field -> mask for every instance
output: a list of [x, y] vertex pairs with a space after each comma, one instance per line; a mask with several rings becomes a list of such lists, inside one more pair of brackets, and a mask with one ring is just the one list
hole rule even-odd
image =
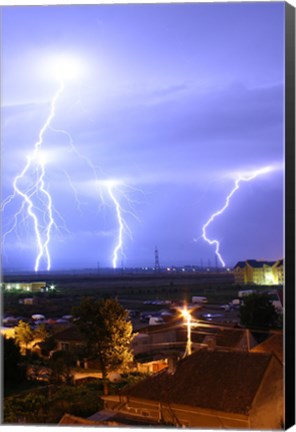
[[40, 313], [48, 317], [56, 317], [71, 314], [72, 306], [79, 304], [83, 297], [88, 296], [97, 298], [112, 297], [117, 297], [126, 308], [136, 308], [140, 310], [145, 310], [144, 300], [164, 300], [189, 302], [194, 295], [207, 296], [209, 303], [218, 304], [227, 302], [237, 296], [238, 287], [233, 285], [233, 275], [226, 273], [203, 273], [191, 274], [169, 274], [108, 274], [104, 275], [90, 274], [53, 274], [37, 275], [16, 275], [4, 278], [4, 282], [22, 282], [38, 280], [46, 281], [48, 285], [54, 284], [57, 292], [51, 293], [38, 293], [33, 295], [36, 299], [36, 304], [32, 305], [19, 304], [19, 299], [29, 297], [33, 294], [23, 293], [6, 293], [3, 297], [4, 314], [9, 315], [29, 317], [34, 313]]

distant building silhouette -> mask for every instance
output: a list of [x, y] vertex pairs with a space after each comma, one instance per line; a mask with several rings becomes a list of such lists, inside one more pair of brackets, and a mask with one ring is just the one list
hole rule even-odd
[[245, 284], [268, 285], [282, 285], [284, 278], [284, 268], [283, 259], [276, 261], [260, 261], [249, 259], [251, 260], [241, 261], [235, 265], [233, 273], [234, 273], [235, 283], [241, 285]]

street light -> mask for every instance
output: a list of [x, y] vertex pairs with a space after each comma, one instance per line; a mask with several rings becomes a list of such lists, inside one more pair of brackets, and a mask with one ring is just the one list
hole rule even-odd
[[187, 339], [186, 348], [184, 356], [191, 355], [192, 351], [191, 332], [191, 315], [189, 310], [185, 307], [182, 311], [183, 318], [184, 317], [187, 321]]

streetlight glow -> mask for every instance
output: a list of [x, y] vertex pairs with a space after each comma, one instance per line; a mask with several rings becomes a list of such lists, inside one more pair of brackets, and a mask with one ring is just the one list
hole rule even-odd
[[184, 356], [191, 355], [192, 351], [191, 332], [191, 315], [189, 310], [185, 307], [181, 312], [184, 318], [187, 319], [187, 337], [186, 348]]
[[184, 308], [181, 312], [183, 316], [183, 317], [189, 319], [187, 318], [191, 316], [190, 313], [187, 309], [188, 308]]

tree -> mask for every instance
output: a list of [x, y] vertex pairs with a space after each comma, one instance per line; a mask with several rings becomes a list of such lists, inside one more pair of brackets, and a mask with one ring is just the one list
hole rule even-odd
[[34, 333], [29, 324], [25, 322], [21, 321], [20, 321], [18, 325], [15, 329], [15, 339], [20, 346], [24, 344], [27, 352], [28, 344], [34, 340]]
[[34, 331], [34, 334], [33, 332], [34, 339], [38, 339], [41, 343], [41, 341], [45, 341], [49, 336], [49, 334], [46, 328], [45, 324], [39, 324]]
[[46, 328], [45, 324], [39, 324], [35, 329], [33, 332], [33, 338], [34, 342], [33, 347], [34, 347], [38, 346], [41, 351], [43, 351], [42, 350], [41, 346], [47, 341], [50, 336]]
[[38, 343], [39, 346], [41, 350], [41, 354], [46, 357], [48, 357], [49, 356], [51, 351], [52, 351], [57, 347], [57, 343], [53, 336], [51, 335], [50, 335], [47, 337], [42, 341]]
[[21, 365], [22, 360], [22, 356], [19, 348], [15, 343], [13, 338], [8, 339], [2, 336], [3, 350], [3, 367], [4, 389], [5, 393], [13, 388], [26, 379], [26, 373], [25, 368]]
[[240, 320], [243, 325], [250, 328], [271, 328], [276, 327], [278, 320], [278, 314], [268, 294], [264, 293], [254, 293], [249, 295], [244, 298], [244, 304], [240, 308]]
[[91, 298], [85, 298], [79, 306], [73, 308], [73, 314], [77, 319], [77, 325], [86, 338], [88, 345], [89, 352], [96, 355], [100, 364], [104, 386], [104, 394], [108, 394], [107, 378], [108, 372], [120, 368], [124, 368], [133, 358], [130, 346], [132, 339], [132, 325], [128, 318], [128, 313], [120, 304], [117, 300], [113, 299], [99, 300], [95, 300]]
[[37, 392], [31, 392], [29, 393], [25, 393], [21, 396], [17, 396], [5, 399], [4, 404], [4, 422], [7, 423], [40, 423], [44, 423], [47, 417], [48, 405], [48, 398], [44, 395]]
[[75, 365], [75, 359], [72, 353], [68, 351], [55, 351], [49, 361], [49, 366], [52, 371], [50, 381], [53, 383], [60, 383], [62, 382], [71, 383], [73, 378], [73, 372], [72, 370]]

